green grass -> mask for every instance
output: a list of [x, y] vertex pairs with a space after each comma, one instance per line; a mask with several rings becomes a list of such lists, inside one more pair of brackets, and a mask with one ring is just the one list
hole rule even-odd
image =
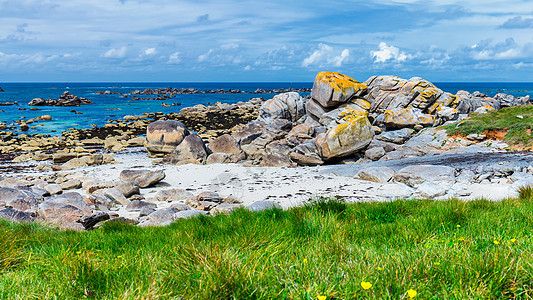
[[486, 131], [503, 130], [507, 131], [504, 141], [511, 145], [523, 145], [529, 147], [533, 145], [533, 140], [531, 136], [531, 132], [526, 131], [533, 129], [533, 104], [513, 107], [505, 108], [498, 111], [490, 111], [485, 114], [474, 114], [468, 119], [463, 121], [458, 124], [453, 124], [446, 127], [447, 134], [458, 134], [467, 135], [475, 133], [478, 134]]
[[[400, 200], [391, 202], [346, 204], [341, 201], [320, 199], [306, 206], [285, 211], [273, 210], [255, 213], [241, 209], [229, 215], [182, 220], [164, 228], [140, 228], [125, 224], [111, 222], [99, 229], [88, 232], [58, 231], [35, 224], [12, 224], [0, 221], [0, 299], [305, 299], [316, 299], [320, 295], [331, 299], [406, 299], [409, 288], [418, 292], [417, 299], [472, 299], [533, 298], [533, 193], [531, 189], [523, 189], [521, 198], [494, 202], [482, 200], [467, 202], [457, 201]], [[363, 290], [361, 281], [372, 283], [372, 288]]]

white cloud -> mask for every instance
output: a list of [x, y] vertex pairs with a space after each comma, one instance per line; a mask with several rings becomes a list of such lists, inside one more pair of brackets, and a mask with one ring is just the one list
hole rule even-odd
[[380, 50], [376, 51], [371, 51], [372, 58], [373, 58], [375, 63], [382, 63], [386, 62], [390, 60], [394, 61], [403, 62], [407, 60], [412, 58], [412, 56], [400, 51], [400, 49], [396, 47], [387, 45], [388, 44], [382, 41], [379, 45]]
[[118, 49], [114, 48], [109, 50], [103, 54], [103, 57], [108, 58], [124, 58], [127, 52], [127, 46], [126, 48], [125, 46]]
[[144, 55], [149, 56], [155, 54], [156, 54], [157, 51], [156, 48], [149, 48], [144, 51]]
[[331, 66], [340, 67], [350, 55], [350, 51], [347, 49], [342, 50], [341, 54], [336, 56], [336, 51], [331, 46], [321, 43], [315, 51], [309, 56], [304, 59], [302, 63], [302, 67], [308, 67], [312, 65], [323, 66]]
[[209, 57], [214, 51], [214, 49], [211, 49], [206, 53], [198, 56], [198, 60], [199, 62], [203, 62], [207, 60]]
[[169, 56], [169, 58], [168, 63], [173, 64], [177, 64], [181, 62], [180, 53], [181, 52], [175, 52]]

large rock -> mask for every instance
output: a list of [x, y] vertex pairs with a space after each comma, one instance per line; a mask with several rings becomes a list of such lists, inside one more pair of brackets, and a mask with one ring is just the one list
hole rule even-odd
[[383, 121], [387, 128], [399, 129], [400, 128], [413, 127], [416, 125], [420, 125], [425, 127], [432, 126], [435, 121], [435, 117], [431, 115], [422, 113], [420, 109], [409, 107], [405, 108], [396, 110], [389, 110], [385, 111]]
[[406, 184], [411, 187], [417, 187], [425, 182], [438, 182], [451, 183], [455, 182], [456, 173], [455, 169], [447, 166], [433, 165], [412, 165], [404, 168], [400, 170], [394, 175], [392, 180], [396, 182], [400, 182]]
[[[213, 156], [213, 154], [217, 154], [216, 157], [211, 158], [211, 161], [205, 163], [224, 162], [237, 162], [246, 159], [246, 155], [240, 148], [238, 144], [234, 138], [228, 134], [224, 134], [209, 143], [208, 148], [212, 154], [209, 157]], [[227, 155], [220, 155], [225, 154]]]
[[26, 222], [30, 222], [35, 220], [35, 218], [32, 214], [28, 213], [9, 207], [4, 209], [0, 209], [0, 219], [4, 219], [9, 221]]
[[353, 97], [362, 96], [366, 92], [367, 86], [345, 75], [335, 72], [321, 72], [316, 75], [311, 94], [311, 97], [317, 101], [322, 107], [335, 107], [350, 100]]
[[259, 166], [266, 167], [289, 167], [292, 165], [292, 161], [290, 159], [287, 155], [279, 154], [268, 154], [264, 156], [263, 157], [259, 165]]
[[14, 208], [18, 210], [23, 211], [30, 209], [36, 208], [37, 205], [45, 199], [43, 197], [35, 193], [28, 191], [23, 191], [18, 189], [10, 188], [0, 188], [0, 201], [4, 202], [6, 206]]
[[315, 141], [319, 154], [323, 160], [329, 160], [335, 158], [339, 158], [353, 154], [369, 145], [374, 136], [374, 132], [368, 119], [365, 115], [358, 111], [346, 109], [343, 113], [341, 121], [342, 123], [330, 129], [325, 133], [318, 135]]
[[134, 181], [138, 182], [140, 188], [145, 188], [150, 187], [156, 184], [165, 178], [166, 175], [163, 170], [157, 170], [151, 171], [142, 169], [140, 170], [125, 170], [121, 171], [120, 176], [120, 181]]
[[75, 223], [79, 221], [84, 217], [87, 217], [91, 215], [83, 212], [82, 210], [72, 205], [54, 201], [45, 201], [39, 205], [39, 216], [46, 222], [52, 223], [60, 226], [66, 228], [75, 228]]
[[392, 168], [386, 167], [369, 167], [359, 171], [355, 176], [356, 179], [358, 179], [370, 181], [379, 183], [383, 183], [387, 182], [392, 178], [395, 173], [395, 172]]
[[296, 162], [299, 165], [320, 165], [324, 164], [324, 162], [318, 153], [319, 151], [313, 139], [305, 143], [300, 144], [293, 148], [289, 155], [292, 161]]
[[301, 118], [306, 113], [305, 108], [305, 101], [298, 93], [294, 92], [289, 92], [276, 95], [272, 99], [268, 100], [261, 106], [260, 113], [258, 120], [268, 122], [275, 119], [286, 119], [294, 122]]
[[[368, 87], [369, 94], [365, 97], [371, 104], [371, 112], [383, 113], [387, 110], [396, 110], [411, 107], [424, 111], [429, 108], [436, 102], [443, 103], [452, 103], [447, 100], [450, 95], [444, 95], [443, 91], [437, 88], [430, 82], [418, 77], [415, 77], [408, 80], [393, 76], [373, 76], [365, 82]], [[443, 96], [447, 99], [438, 100]]]
[[91, 104], [92, 102], [91, 100], [72, 95], [66, 90], [60, 97], [59, 99], [48, 99], [46, 100], [42, 98], [35, 98], [28, 103], [29, 106], [77, 106], [85, 104]]
[[173, 164], [178, 164], [193, 163], [200, 164], [204, 163], [208, 155], [207, 149], [202, 139], [196, 134], [192, 133], [185, 137], [181, 143], [175, 148], [173, 152], [166, 156], [163, 160], [163, 162]]
[[147, 149], [150, 155], [163, 154], [167, 154], [173, 152], [177, 145], [181, 143], [189, 133], [184, 124], [178, 121], [172, 120], [159, 120], [149, 124], [147, 128]]
[[411, 137], [414, 132], [414, 130], [406, 128], [403, 129], [383, 132], [382, 134], [376, 136], [376, 139], [387, 142], [391, 142], [397, 144], [402, 144], [406, 142], [407, 140], [411, 138]]

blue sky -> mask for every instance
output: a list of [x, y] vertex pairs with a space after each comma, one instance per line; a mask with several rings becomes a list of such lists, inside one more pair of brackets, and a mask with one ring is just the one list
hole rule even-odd
[[387, 74], [405, 77], [420, 76], [432, 81], [533, 81], [533, 0], [500, 1], [496, 0], [457, 1], [453, 0], [432, 1], [394, 0], [367, 1], [311, 0], [284, 1], [212, 0], [178, 1], [166, 0], [0, 0], [0, 81], [297, 81], [311, 82], [318, 71], [326, 70], [342, 72], [364, 82], [369, 76]]

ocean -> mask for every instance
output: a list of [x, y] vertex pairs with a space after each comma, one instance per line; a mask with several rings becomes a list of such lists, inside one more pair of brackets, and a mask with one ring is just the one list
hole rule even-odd
[[[234, 103], [257, 97], [268, 99], [272, 98], [275, 94], [254, 94], [250, 93], [228, 94], [190, 94], [178, 95], [174, 98], [165, 100], [132, 100], [132, 96], [123, 99], [119, 94], [103, 95], [95, 94], [96, 91], [126, 94], [134, 90], [139, 90], [170, 87], [175, 88], [195, 88], [199, 90], [236, 89], [252, 92], [258, 89], [270, 90], [284, 88], [311, 88], [313, 83], [293, 83], [289, 82], [269, 83], [171, 83], [167, 82], [149, 83], [125, 83], [0, 83], [4, 92], [0, 92], [0, 102], [18, 102], [18, 105], [6, 106], [0, 106], [0, 122], [11, 124], [16, 120], [34, 118], [44, 115], [51, 115], [53, 120], [37, 123], [44, 125], [28, 130], [25, 134], [38, 134], [61, 135], [62, 131], [74, 128], [89, 128], [93, 125], [102, 126], [110, 119], [118, 119], [126, 115], [139, 115], [145, 112], [160, 112], [167, 113], [178, 112], [182, 108], [200, 104], [209, 105], [217, 102]], [[491, 96], [501, 92], [518, 96], [533, 95], [533, 83], [458, 83], [447, 82], [434, 84], [446, 92], [455, 93], [460, 90], [465, 90], [470, 92], [479, 91]], [[27, 103], [34, 98], [57, 99], [64, 91], [68, 91], [72, 94], [81, 97], [89, 99], [94, 103], [77, 107], [33, 107], [41, 110], [31, 110]], [[182, 103], [178, 106], [163, 107], [162, 104]], [[304, 97], [310, 93], [299, 93]], [[140, 95], [139, 98], [148, 97]]]

